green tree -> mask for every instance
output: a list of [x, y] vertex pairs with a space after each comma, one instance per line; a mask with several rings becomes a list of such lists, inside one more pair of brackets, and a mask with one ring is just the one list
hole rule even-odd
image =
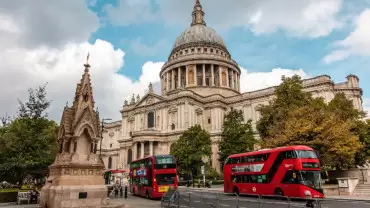
[[227, 157], [233, 154], [251, 151], [253, 150], [256, 143], [254, 136], [253, 127], [252, 129], [251, 119], [244, 123], [243, 112], [240, 110], [232, 109], [224, 116], [223, 127], [221, 137], [219, 144], [219, 159], [221, 166], [221, 170], [223, 167], [223, 163]]
[[199, 125], [195, 125], [190, 128], [184, 132], [180, 138], [172, 145], [171, 149], [171, 153], [176, 159], [181, 173], [188, 173], [199, 174], [200, 167], [203, 163], [202, 158], [206, 157], [210, 158], [212, 153], [211, 146], [212, 141], [211, 141], [209, 133]]
[[52, 163], [58, 150], [57, 137], [58, 126], [55, 122], [47, 118], [46, 110], [50, 104], [50, 101], [46, 99], [46, 85], [34, 90], [30, 89], [28, 101], [24, 103], [20, 102], [18, 117], [6, 125], [6, 129], [1, 136], [0, 140], [1, 144], [0, 151], [0, 178], [9, 181], [22, 183], [25, 177], [30, 176], [36, 179], [39, 179], [45, 176], [48, 170], [48, 166]]
[[309, 104], [312, 100], [311, 94], [303, 91], [303, 87], [301, 78], [297, 75], [290, 77], [286, 77], [282, 76], [282, 83], [276, 88], [275, 93], [276, 97], [270, 101], [268, 105], [262, 105], [257, 108], [261, 116], [256, 126], [262, 140], [264, 140], [274, 136], [275, 133], [279, 132], [287, 118], [287, 114], [293, 109], [301, 107]]
[[360, 135], [364, 135], [364, 128], [359, 124], [364, 114], [354, 108], [352, 101], [348, 100], [343, 93], [338, 93], [327, 105], [322, 98], [313, 98], [310, 94], [303, 91], [303, 86], [298, 75], [291, 78], [282, 78], [282, 84], [276, 88], [276, 96], [268, 105], [262, 106], [257, 110], [261, 113], [261, 118], [257, 123], [257, 129], [260, 134], [263, 147], [274, 147], [290, 145], [307, 145], [312, 147], [320, 153], [322, 163], [333, 168], [348, 168], [361, 161], [355, 156], [364, 150], [364, 142], [360, 140]]

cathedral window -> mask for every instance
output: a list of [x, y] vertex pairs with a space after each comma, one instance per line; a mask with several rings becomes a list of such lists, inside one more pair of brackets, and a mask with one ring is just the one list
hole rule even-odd
[[129, 165], [132, 161], [132, 149], [129, 149], [127, 155], [127, 164]]
[[175, 126], [176, 127], [174, 123], [172, 123], [171, 126], [171, 130], [175, 130]]
[[213, 49], [211, 49], [210, 52], [213, 53]]
[[198, 48], [198, 53], [200, 53], [201, 52], [201, 48]]
[[203, 85], [203, 74], [202, 65], [196, 65], [197, 77], [197, 85], [199, 86]]
[[185, 50], [185, 54], [188, 54], [188, 50]]
[[191, 50], [191, 51], [193, 54], [195, 50], [194, 49], [193, 47]]
[[154, 126], [154, 112], [149, 112], [147, 115], [147, 127], [149, 128], [153, 128]]
[[208, 118], [208, 124], [211, 124], [211, 118]]
[[207, 48], [204, 48], [204, 52], [207, 52]]
[[187, 84], [194, 84], [194, 71], [193, 70], [189, 70], [188, 77], [188, 81], [189, 83]]
[[109, 157], [108, 160], [108, 169], [111, 169], [112, 167], [112, 157]]
[[77, 148], [77, 141], [74, 141], [74, 147], [73, 152], [76, 152]]
[[226, 86], [227, 79], [226, 74], [226, 72], [222, 72], [222, 86]]

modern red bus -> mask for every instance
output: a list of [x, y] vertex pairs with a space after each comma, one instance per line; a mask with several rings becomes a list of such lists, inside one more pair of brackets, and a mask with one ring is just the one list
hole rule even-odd
[[322, 185], [320, 164], [316, 152], [311, 148], [307, 146], [288, 146], [271, 149], [264, 149], [256, 151], [232, 155], [227, 158], [224, 165], [224, 193], [267, 195], [272, 195], [292, 197], [303, 198], [309, 194], [314, 198], [324, 198]]
[[178, 186], [177, 171], [176, 169], [177, 167], [175, 158], [171, 155], [155, 155], [133, 161], [130, 165], [130, 176], [131, 194], [139, 196], [144, 196], [148, 198], [159, 198], [163, 196], [168, 190], [170, 186], [177, 188]]

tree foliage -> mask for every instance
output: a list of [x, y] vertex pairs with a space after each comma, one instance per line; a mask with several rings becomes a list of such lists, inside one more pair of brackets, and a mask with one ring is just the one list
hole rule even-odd
[[245, 123], [244, 122], [243, 112], [240, 110], [232, 109], [224, 117], [221, 139], [219, 143], [219, 160], [222, 166], [227, 157], [233, 154], [245, 152], [252, 151], [256, 142], [251, 122], [253, 122], [250, 120]]
[[[261, 118], [257, 123], [257, 129], [260, 134], [263, 147], [274, 147], [290, 145], [307, 145], [313, 148], [320, 153], [320, 158], [323, 164], [332, 168], [337, 168], [344, 169], [365, 162], [369, 155], [360, 154], [364, 151], [364, 140], [366, 136], [364, 129], [366, 125], [361, 120], [364, 114], [360, 111], [354, 108], [352, 101], [348, 100], [343, 93], [338, 93], [329, 103], [325, 103], [322, 98], [314, 98], [308, 93], [303, 91], [303, 86], [299, 76], [294, 76], [291, 78], [282, 78], [282, 84], [276, 88], [276, 97], [265, 106], [261, 106], [258, 110], [261, 114]], [[363, 138], [361, 141], [361, 134]]]
[[181, 173], [188, 173], [199, 174], [200, 167], [203, 163], [203, 158], [205, 157], [210, 158], [212, 153], [211, 146], [212, 141], [211, 141], [209, 133], [199, 125], [195, 125], [190, 128], [184, 132], [180, 138], [171, 146], [171, 153], [176, 159]]
[[22, 183], [24, 178], [27, 176], [31, 176], [36, 179], [44, 178], [48, 170], [48, 167], [53, 161], [58, 149], [57, 140], [58, 125], [53, 121], [48, 119], [46, 111], [51, 102], [46, 97], [46, 85], [35, 90], [31, 89], [29, 91], [29, 99], [24, 103], [20, 102], [19, 112], [16, 118], [6, 125], [1, 127], [0, 142], [0, 179], [12, 182], [18, 182]]

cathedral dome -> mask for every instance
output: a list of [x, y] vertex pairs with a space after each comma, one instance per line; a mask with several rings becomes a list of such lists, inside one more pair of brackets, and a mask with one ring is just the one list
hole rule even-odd
[[223, 40], [217, 33], [215, 30], [203, 24], [194, 24], [185, 30], [176, 40], [173, 49], [177, 48], [181, 46], [190, 44], [195, 43], [215, 44], [224, 48], [226, 48], [226, 46]]

